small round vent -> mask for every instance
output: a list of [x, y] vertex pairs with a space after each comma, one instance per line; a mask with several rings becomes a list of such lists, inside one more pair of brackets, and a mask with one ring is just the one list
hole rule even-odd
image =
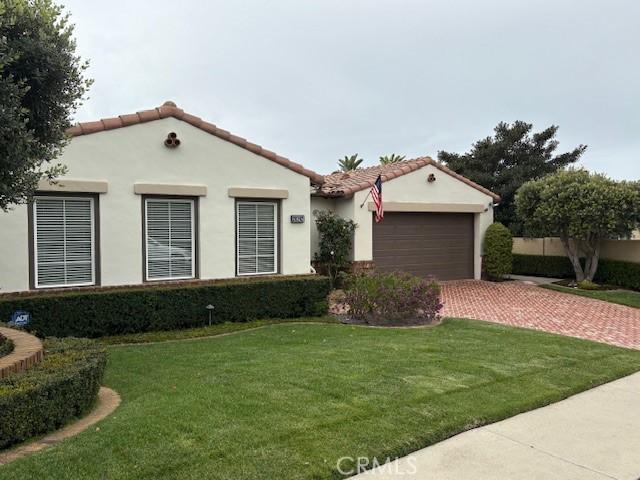
[[177, 137], [177, 134], [174, 132], [170, 132], [164, 142], [164, 145], [168, 148], [175, 148], [179, 146], [181, 142], [180, 141]]

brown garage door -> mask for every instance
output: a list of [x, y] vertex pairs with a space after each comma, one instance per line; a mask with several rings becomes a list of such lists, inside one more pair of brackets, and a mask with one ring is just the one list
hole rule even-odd
[[377, 269], [383, 271], [404, 271], [421, 276], [432, 275], [442, 280], [473, 278], [474, 269], [473, 254], [474, 244], [473, 240], [474, 228], [473, 214], [457, 213], [400, 213], [386, 212], [382, 223], [373, 223], [373, 259]]

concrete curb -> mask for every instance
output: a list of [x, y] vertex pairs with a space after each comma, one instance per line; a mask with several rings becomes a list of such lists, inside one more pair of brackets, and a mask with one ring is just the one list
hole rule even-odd
[[0, 327], [0, 332], [5, 337], [13, 341], [14, 345], [14, 350], [7, 355], [0, 358], [0, 379], [4, 379], [13, 374], [24, 371], [41, 362], [44, 356], [44, 352], [42, 342], [35, 336], [19, 330], [4, 327]]

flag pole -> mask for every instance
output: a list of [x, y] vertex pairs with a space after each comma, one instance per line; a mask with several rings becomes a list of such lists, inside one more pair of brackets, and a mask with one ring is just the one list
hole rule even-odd
[[360, 206], [360, 208], [362, 208], [371, 194], [371, 189], [370, 189], [367, 195], [364, 200]]

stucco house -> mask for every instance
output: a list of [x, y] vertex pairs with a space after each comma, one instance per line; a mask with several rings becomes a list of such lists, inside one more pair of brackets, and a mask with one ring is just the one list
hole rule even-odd
[[[59, 160], [69, 169], [55, 185], [41, 180], [33, 205], [21, 205], [0, 215], [0, 293], [58, 288], [136, 285], [156, 282], [218, 279], [260, 275], [309, 274], [317, 240], [312, 211], [327, 208], [358, 223], [354, 241], [353, 261], [386, 269], [399, 269], [446, 278], [479, 278], [481, 270], [480, 248], [484, 231], [492, 221], [496, 195], [425, 157], [389, 166], [323, 176], [183, 111], [170, 101], [155, 109], [76, 125], [68, 132], [72, 139]], [[379, 173], [384, 179], [385, 221], [374, 225], [366, 194]]]

